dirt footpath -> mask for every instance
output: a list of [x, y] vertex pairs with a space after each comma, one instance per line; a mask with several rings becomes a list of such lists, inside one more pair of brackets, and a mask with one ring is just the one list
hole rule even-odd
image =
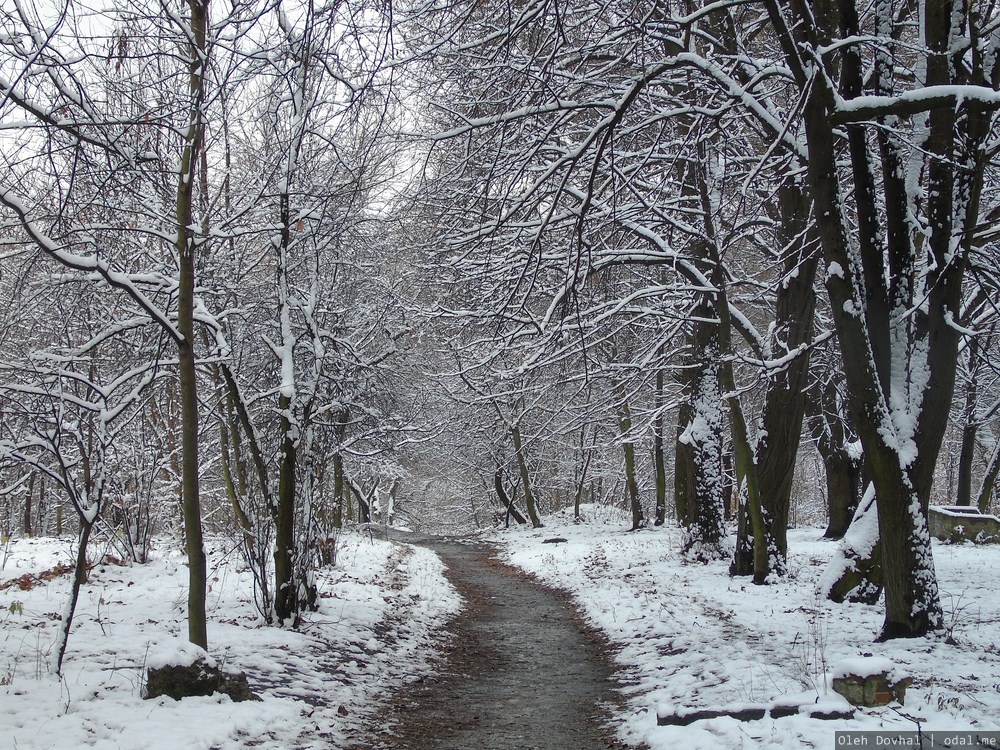
[[376, 750], [600, 750], [618, 747], [602, 725], [605, 706], [617, 701], [606, 652], [599, 639], [582, 627], [566, 595], [543, 588], [515, 570], [492, 559], [487, 548], [392, 532], [394, 538], [424, 544], [440, 554], [448, 569], [448, 577], [467, 601], [465, 609], [448, 627], [451, 635], [438, 672], [389, 699], [390, 708], [380, 720], [376, 735], [364, 744]]

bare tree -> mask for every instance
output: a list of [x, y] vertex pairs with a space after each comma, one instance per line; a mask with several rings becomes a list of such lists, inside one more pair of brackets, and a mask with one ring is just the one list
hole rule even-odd
[[[863, 9], [848, 0], [821, 4], [819, 13], [797, 3], [771, 2], [767, 10], [787, 67], [802, 97], [802, 117], [809, 148], [808, 172], [827, 269], [826, 282], [844, 362], [852, 420], [860, 436], [876, 491], [887, 608], [881, 638], [919, 635], [941, 627], [941, 610], [927, 527], [927, 508], [936, 464], [954, 390], [963, 286], [987, 160], [983, 145], [997, 106], [996, 38], [981, 7], [942, 0], [897, 9], [885, 1]], [[838, 167], [841, 153], [849, 159], [849, 173]], [[872, 45], [858, 42], [864, 33], [870, 35]]]
[[113, 523], [107, 518], [108, 506], [121, 501], [127, 490], [124, 481], [133, 450], [141, 449], [126, 438], [140, 410], [147, 405], [150, 389], [162, 375], [156, 338], [149, 339], [129, 318], [115, 320], [113, 307], [103, 305], [98, 295], [83, 293], [63, 308], [80, 322], [42, 331], [37, 321], [31, 337], [25, 336], [19, 352], [8, 346], [5, 359], [0, 365], [0, 397], [4, 404], [4, 434], [0, 442], [0, 461], [60, 489], [76, 513], [80, 525], [72, 584], [54, 651], [53, 670], [61, 675], [79, 592], [88, 579], [88, 545], [94, 530], [102, 524], [114, 535]]

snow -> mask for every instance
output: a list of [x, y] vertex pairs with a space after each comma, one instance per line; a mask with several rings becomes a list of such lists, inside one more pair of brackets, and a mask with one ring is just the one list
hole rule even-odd
[[159, 650], [150, 654], [145, 663], [147, 669], [158, 669], [168, 666], [189, 666], [200, 660], [204, 661], [207, 666], [212, 667], [216, 666], [215, 660], [202, 648], [193, 644], [182, 638], [178, 638], [171, 643], [166, 644]]
[[359, 531], [346, 531], [339, 538], [338, 567], [319, 570], [320, 610], [306, 615], [300, 630], [264, 625], [252, 603], [252, 578], [226, 540], [212, 539], [209, 544], [209, 653], [226, 671], [244, 671], [262, 702], [232, 703], [228, 697], [143, 700], [141, 695], [146, 667], [192, 660], [201, 652], [186, 642], [186, 566], [179, 545], [159, 544], [150, 563], [128, 567], [108, 564], [96, 565], [81, 592], [61, 681], [48, 673], [49, 656], [71, 580], [67, 573], [26, 590], [5, 583], [72, 561], [72, 539], [13, 539], [0, 578], [0, 738], [0, 746], [29, 750], [96, 748], [103, 750], [155, 750], [348, 747], [398, 686], [428, 674], [443, 624], [460, 606], [460, 598], [443, 576], [443, 563], [429, 550], [384, 542]]
[[[514, 529], [493, 533], [507, 560], [547, 583], [570, 591], [584, 616], [611, 641], [625, 705], [615, 719], [620, 740], [658, 750], [731, 747], [752, 748], [832, 747], [836, 730], [912, 730], [916, 720], [924, 730], [1000, 730], [1000, 652], [996, 647], [1000, 602], [993, 572], [1000, 563], [1000, 546], [935, 545], [934, 555], [942, 593], [947, 639], [903, 639], [874, 644], [884, 616], [882, 605], [835, 604], [817, 595], [819, 580], [839, 545], [822, 538], [823, 528], [792, 529], [789, 533], [789, 575], [763, 588], [727, 574], [728, 560], [685, 565], [681, 556], [681, 530], [668, 525], [625, 534], [628, 519], [624, 512], [584, 505], [585, 523], [573, 523], [572, 511], [547, 517], [544, 530]], [[843, 710], [846, 701], [832, 690], [832, 678], [851, 666], [865, 672], [886, 666], [891, 675], [914, 677], [902, 710], [897, 706], [857, 710], [854, 720], [819, 720], [802, 712], [822, 708]], [[728, 717], [698, 721], [686, 726], [657, 726], [657, 716], [708, 708], [736, 709], [750, 706], [800, 705], [797, 716], [742, 722]], [[564, 545], [542, 545], [544, 537], [566, 537]]]
[[855, 513], [843, 541], [861, 557], [866, 558], [870, 556], [878, 540], [879, 532], [877, 506], [874, 483], [870, 483], [866, 489]]
[[977, 507], [973, 506], [932, 506], [934, 511], [949, 517], [958, 518], [973, 516], [979, 519], [991, 519], [1000, 521], [1000, 516], [981, 514]]
[[[931, 85], [904, 92], [894, 96], [860, 96], [847, 100], [837, 97], [836, 110], [843, 115], [856, 115], [857, 119], [900, 114], [914, 114], [941, 106], [951, 106], [957, 108], [966, 100], [989, 107], [1000, 106], [1000, 93], [988, 87], [975, 85]], [[851, 121], [855, 119], [847, 116], [844, 120]]]
[[854, 657], [839, 662], [834, 669], [831, 677], [836, 678], [842, 678], [851, 675], [865, 678], [881, 674], [892, 675], [896, 672], [895, 665], [888, 659], [884, 657]]
[[869, 483], [853, 515], [851, 523], [843, 539], [836, 544], [836, 549], [818, 580], [817, 589], [825, 598], [841, 578], [848, 572], [856, 569], [857, 561], [871, 558], [874, 549], [879, 540], [878, 515], [874, 483]]
[[[831, 747], [836, 730], [911, 730], [916, 720], [924, 730], [1000, 730], [1000, 651], [996, 647], [1000, 605], [994, 572], [1000, 564], [1000, 547], [934, 543], [948, 638], [907, 639], [874, 644], [884, 614], [880, 606], [831, 603], [817, 594], [820, 579], [840, 545], [822, 539], [822, 528], [792, 529], [788, 575], [763, 588], [727, 574], [728, 560], [687, 565], [681, 555], [682, 533], [670, 525], [626, 534], [630, 519], [623, 510], [583, 505], [584, 522], [575, 524], [570, 511], [546, 517], [544, 529], [517, 528], [489, 533], [504, 558], [548, 584], [570, 590], [584, 617], [611, 641], [623, 701], [613, 721], [621, 741], [651, 749]], [[66, 572], [46, 582], [39, 574], [72, 560], [73, 540], [14, 539], [0, 574], [0, 696], [0, 736], [20, 750], [49, 748], [168, 749], [320, 748], [356, 746], [397, 687], [430, 674], [444, 623], [461, 604], [437, 557], [427, 549], [375, 540], [361, 528], [340, 535], [337, 566], [319, 571], [320, 606], [297, 631], [264, 625], [252, 605], [250, 576], [224, 539], [210, 539], [209, 655], [228, 671], [244, 671], [263, 701], [235, 704], [225, 697], [142, 700], [144, 669], [167, 663], [188, 663], [202, 653], [185, 641], [185, 560], [177, 544], [160, 543], [151, 562], [143, 566], [96, 565], [83, 588], [61, 682], [48, 673], [49, 654], [70, 582]], [[881, 672], [914, 678], [904, 707], [858, 709], [854, 719], [819, 720], [808, 712], [846, 709], [845, 700], [832, 691], [832, 678], [847, 673]], [[657, 716], [682, 715], [703, 709], [727, 709], [797, 707], [795, 715], [744, 722], [728, 717], [698, 720], [686, 726], [658, 726]], [[542, 543], [555, 535], [569, 540], [559, 545]], [[34, 585], [22, 589], [21, 575]]]
[[855, 461], [860, 461], [864, 455], [863, 447], [860, 440], [855, 440], [847, 443], [846, 448], [847, 453], [850, 458]]

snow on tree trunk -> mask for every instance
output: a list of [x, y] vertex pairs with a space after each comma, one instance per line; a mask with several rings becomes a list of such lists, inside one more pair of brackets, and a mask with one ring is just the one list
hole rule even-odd
[[[721, 545], [725, 535], [723, 516], [725, 478], [723, 474], [723, 449], [725, 424], [723, 410], [723, 396], [720, 378], [720, 355], [718, 341], [718, 326], [700, 322], [695, 325], [694, 342], [698, 369], [694, 377], [689, 406], [689, 420], [678, 438], [678, 443], [690, 447], [690, 465], [677, 468], [688, 470], [689, 502], [683, 521], [685, 529], [681, 553], [689, 559], [702, 562], [723, 558], [726, 554]], [[710, 309], [703, 309], [696, 317], [703, 318], [710, 314]]]
[[[863, 31], [857, 11], [850, 3], [829, 14], [803, 14], [798, 3], [775, 3], [767, 8], [793, 78], [803, 94], [802, 119], [809, 150], [808, 171], [827, 268], [826, 285], [841, 349], [852, 421], [858, 432], [876, 491], [887, 607], [881, 638], [922, 635], [941, 626], [942, 616], [927, 526], [927, 512], [934, 470], [947, 424], [955, 385], [963, 282], [979, 211], [986, 159], [984, 144], [997, 108], [995, 93], [1000, 80], [995, 34], [987, 34], [978, 10], [956, 0], [920, 4], [918, 17], [900, 22], [889, 2], [876, 2], [870, 12], [877, 43], [869, 46], [850, 44], [817, 57], [813, 51], [832, 40], [856, 38]], [[954, 64], [952, 55], [969, 37], [983, 41], [967, 65]], [[900, 64], [911, 68], [900, 76]]]
[[879, 525], [874, 485], [870, 484], [856, 510], [849, 527], [839, 544], [838, 549], [823, 575], [819, 585], [821, 595], [836, 602], [841, 602], [847, 599], [872, 604], [877, 601], [882, 591], [881, 554], [879, 543]]

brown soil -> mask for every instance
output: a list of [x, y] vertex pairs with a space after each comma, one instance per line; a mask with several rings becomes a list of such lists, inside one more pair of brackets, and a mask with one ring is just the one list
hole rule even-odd
[[602, 750], [617, 747], [607, 726], [607, 708], [618, 700], [604, 640], [584, 626], [567, 595], [541, 586], [530, 578], [491, 557], [488, 548], [426, 538], [415, 539], [438, 552], [448, 567], [447, 575], [465, 599], [465, 609], [449, 624], [447, 641], [436, 673], [408, 686], [388, 701], [390, 707], [380, 720], [378, 734], [364, 744], [376, 750]]

